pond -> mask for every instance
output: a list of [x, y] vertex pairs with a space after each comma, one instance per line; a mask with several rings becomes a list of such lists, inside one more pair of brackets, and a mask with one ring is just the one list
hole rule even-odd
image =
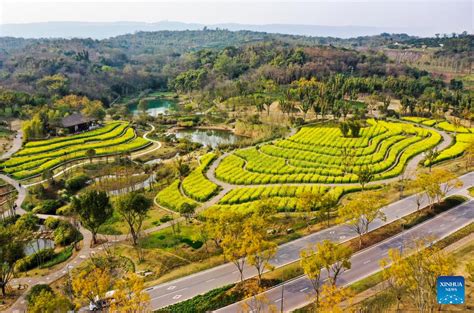
[[[146, 112], [150, 115], [155, 117], [159, 115], [160, 114], [167, 114], [168, 111], [171, 111], [176, 109], [177, 102], [175, 100], [167, 98], [158, 98], [154, 99], [148, 99], [147, 102], [147, 110]], [[137, 103], [133, 105], [130, 105], [129, 109], [132, 114], [138, 114], [139, 112]]]
[[25, 246], [24, 251], [26, 256], [33, 254], [43, 249], [50, 248], [54, 248], [55, 245], [53, 240], [40, 238], [31, 241]]
[[242, 137], [234, 134], [230, 131], [223, 130], [209, 129], [185, 129], [181, 130], [177, 130], [175, 134], [177, 138], [185, 138], [193, 142], [196, 142], [214, 149], [218, 147], [221, 144], [232, 144], [237, 142], [242, 139]]

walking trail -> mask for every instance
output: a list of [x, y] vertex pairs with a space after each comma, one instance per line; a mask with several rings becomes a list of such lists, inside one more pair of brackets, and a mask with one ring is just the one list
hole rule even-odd
[[[24, 277], [16, 278], [10, 281], [10, 286], [17, 288], [20, 286], [27, 286], [27, 288], [11, 307], [6, 310], [6, 312], [26, 312], [27, 305], [25, 297], [32, 286], [39, 284], [50, 284], [64, 276], [70, 273], [71, 270], [78, 266], [94, 254], [104, 250], [104, 244], [92, 248], [92, 233], [81, 226], [79, 230], [83, 236], [82, 247], [76, 254], [67, 261], [60, 265], [58, 269], [44, 276]], [[45, 181], [36, 182], [28, 185], [22, 185], [14, 179], [4, 174], [0, 174], [0, 178], [15, 188], [18, 194], [15, 203], [17, 208], [15, 212], [20, 215], [28, 213], [21, 207], [27, 195], [27, 188], [45, 182]], [[1, 156], [1, 159], [6, 159], [22, 148], [22, 136], [21, 129], [14, 139], [11, 148]], [[154, 126], [150, 125], [153, 129], [146, 133], [142, 136], [156, 145], [153, 149], [140, 152], [132, 155], [132, 158], [136, 158], [154, 151], [161, 147], [161, 142], [148, 138], [148, 135], [155, 130]], [[54, 177], [58, 177], [66, 171], [74, 167], [79, 166], [87, 162], [74, 165], [54, 175]], [[49, 217], [60, 218], [65, 218], [60, 216], [37, 214], [38, 218], [45, 219]], [[115, 236], [107, 236], [108, 240], [114, 242], [119, 241]], [[126, 235], [118, 238], [121, 239], [126, 239]]]
[[[75, 268], [92, 255], [104, 249], [103, 244], [91, 249], [92, 236], [90, 232], [81, 227], [80, 230], [84, 237], [82, 247], [79, 253], [65, 263], [57, 270], [47, 275], [39, 277], [27, 277], [17, 278], [11, 281], [11, 286], [28, 285], [28, 288], [36, 284], [51, 283], [69, 273], [71, 269]], [[218, 203], [226, 193], [235, 188], [244, 187], [268, 187], [282, 184], [237, 185], [231, 184], [218, 180], [215, 176], [215, 171], [220, 162], [230, 153], [225, 153], [213, 162], [206, 173], [207, 178], [221, 187], [221, 191], [215, 196], [206, 202], [202, 203], [196, 212], [199, 212], [209, 207]], [[21, 215], [27, 213], [21, 206], [27, 194], [27, 188], [46, 182], [40, 181], [25, 185], [22, 185], [17, 181], [1, 173], [0, 178], [17, 189], [18, 195], [15, 202], [17, 206], [16, 213]], [[155, 144], [154, 148], [131, 154], [132, 159], [151, 153], [161, 148], [161, 143], [148, 137], [149, 134], [155, 130], [155, 126], [151, 125], [152, 129], [143, 135], [144, 138]], [[2, 155], [1, 159], [8, 158], [20, 149], [22, 145], [22, 135], [20, 130], [13, 142], [11, 149]], [[6, 312], [22, 312], [26, 311], [26, 302], [25, 298], [27, 290]], [[168, 227], [177, 222], [184, 221], [184, 218], [180, 217], [173, 221], [164, 223], [158, 226], [147, 229], [142, 232], [145, 234], [149, 234]], [[412, 173], [424, 156], [420, 154], [410, 160], [405, 168], [405, 172]], [[452, 141], [452, 137], [445, 132], [437, 130], [442, 135], [443, 141], [436, 146], [439, 151], [451, 145]], [[113, 243], [128, 239], [128, 235], [120, 235], [116, 236], [108, 235], [103, 235], [107, 240]], [[335, 184], [296, 183], [283, 185], [308, 185], [349, 186], [358, 184]], [[71, 166], [55, 174], [53, 177], [57, 177], [74, 168], [89, 162], [83, 162]], [[393, 178], [373, 182], [370, 184], [383, 184], [392, 182], [398, 180], [401, 175]], [[296, 129], [291, 129], [289, 136], [296, 134]], [[40, 215], [41, 218], [46, 218], [46, 215]], [[159, 205], [155, 198], [155, 204]], [[61, 218], [58, 215], [52, 217]], [[430, 127], [421, 126], [426, 128]]]

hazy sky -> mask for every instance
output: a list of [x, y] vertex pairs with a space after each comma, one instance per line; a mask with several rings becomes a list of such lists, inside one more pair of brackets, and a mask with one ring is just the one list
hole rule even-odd
[[57, 21], [130, 21], [155, 22], [164, 20], [210, 24], [219, 23], [266, 24], [276, 23], [340, 26], [351, 25], [389, 27], [425, 27], [443, 32], [473, 31], [473, 6], [471, 0], [437, 0], [433, 1], [407, 0], [402, 1], [386, 0], [368, 0], [362, 1], [336, 0], [296, 2], [254, 1], [238, 1], [222, 0], [218, 2], [202, 1], [154, 1], [126, 2], [102, 0], [98, 1], [61, 1], [49, 2], [30, 0], [0, 0], [0, 23], [19, 23]]

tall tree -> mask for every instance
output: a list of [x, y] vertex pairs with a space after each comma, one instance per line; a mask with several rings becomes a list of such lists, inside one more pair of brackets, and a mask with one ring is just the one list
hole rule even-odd
[[316, 253], [319, 263], [321, 263], [326, 270], [329, 280], [332, 285], [336, 285], [338, 277], [346, 270], [351, 268], [351, 264], [350, 259], [352, 255], [351, 249], [343, 245], [332, 242], [328, 240], [324, 240], [323, 242], [317, 244]]
[[133, 245], [137, 245], [142, 226], [145, 219], [152, 205], [152, 201], [144, 196], [142, 193], [132, 192], [119, 197], [115, 203], [115, 207], [117, 211], [127, 224], [129, 228], [130, 234], [132, 238]]
[[362, 236], [368, 232], [370, 224], [377, 219], [384, 220], [386, 219], [385, 215], [380, 209], [388, 202], [380, 191], [370, 191], [368, 192], [360, 193], [356, 195], [348, 202], [340, 207], [338, 211], [339, 219], [338, 217], [339, 222], [344, 223], [350, 228], [354, 230], [359, 236], [359, 247], [362, 247]]
[[89, 230], [92, 234], [94, 244], [98, 243], [96, 237], [99, 227], [105, 223], [113, 214], [113, 209], [110, 203], [109, 198], [105, 192], [92, 190], [86, 192], [78, 197], [74, 197], [72, 201], [72, 207], [74, 211], [78, 216], [83, 226]]
[[311, 222], [312, 212], [316, 211], [320, 206], [320, 202], [322, 197], [322, 193], [305, 192], [303, 192], [297, 196], [297, 209], [299, 212], [303, 212], [306, 216], [307, 227], [309, 227]]
[[96, 150], [94, 149], [88, 149], [86, 152], [86, 156], [89, 158], [90, 162], [91, 163], [92, 163], [92, 159], [96, 154]]
[[371, 182], [374, 178], [374, 174], [372, 170], [369, 165], [365, 165], [361, 167], [357, 173], [358, 181], [362, 188], [362, 190], [364, 190], [366, 185]]
[[95, 302], [98, 297], [100, 299], [104, 297], [106, 292], [111, 289], [112, 283], [112, 277], [109, 269], [105, 269], [100, 267], [92, 266], [94, 267], [82, 269], [73, 275], [71, 283], [72, 290], [76, 298], [79, 302], [86, 301]]
[[320, 294], [322, 283], [322, 278], [321, 274], [325, 264], [323, 262], [316, 251], [311, 248], [300, 251], [301, 260], [300, 258], [300, 266], [303, 270], [303, 271], [310, 281], [315, 292], [315, 303], [314, 301], [316, 312], [319, 306]]
[[17, 261], [24, 257], [24, 252], [25, 240], [27, 237], [25, 232], [21, 230], [14, 226], [7, 226], [9, 227], [0, 226], [0, 258], [1, 262], [0, 267], [0, 287], [2, 291], [2, 295], [5, 297], [7, 294], [7, 286], [13, 277], [15, 272], [15, 265]]
[[147, 100], [143, 99], [140, 99], [140, 100], [137, 107], [140, 112], [145, 113], [146, 113], [146, 112], [148, 108], [148, 104]]
[[245, 217], [241, 214], [233, 214], [228, 216], [225, 227], [227, 228], [222, 238], [221, 245], [225, 259], [231, 261], [237, 268], [240, 274], [241, 282], [244, 278], [243, 273], [245, 266], [249, 243], [246, 237], [244, 237], [244, 233], [245, 233], [243, 225]]
[[327, 285], [323, 285], [321, 292], [321, 297], [322, 299], [320, 303], [319, 312], [336, 313], [343, 313], [344, 311], [342, 307], [338, 305], [343, 301], [349, 297], [349, 292], [345, 289], [341, 287], [338, 287], [332, 284]]
[[[389, 250], [389, 257], [381, 262], [381, 266], [385, 272], [384, 276], [391, 277], [392, 281], [396, 282], [398, 288], [402, 288], [406, 290], [405, 295], [411, 299], [419, 312], [432, 312], [437, 305], [436, 300], [436, 282], [438, 277], [444, 275], [451, 275], [454, 269], [455, 261], [452, 257], [434, 246], [426, 247], [428, 243], [422, 240], [415, 242], [413, 246], [408, 246], [402, 254], [398, 249], [393, 249]], [[387, 267], [390, 263], [391, 267]]]
[[267, 235], [266, 231], [267, 227], [265, 219], [255, 215], [245, 221], [243, 240], [248, 241], [247, 254], [247, 259], [248, 263], [256, 268], [258, 275], [258, 279], [259, 285], [261, 285], [262, 275], [266, 269], [272, 269], [273, 267], [270, 263], [271, 258], [277, 253], [277, 244], [271, 241], [267, 240], [266, 235]]
[[152, 312], [149, 306], [150, 304], [150, 295], [144, 291], [145, 288], [143, 279], [133, 273], [129, 273], [116, 282], [116, 288], [113, 297], [114, 301], [111, 302], [110, 312], [114, 312], [139, 313]]
[[435, 148], [431, 149], [429, 149], [429, 150], [425, 152], [425, 160], [428, 164], [429, 165], [429, 169], [431, 172], [432, 166], [440, 154], [440, 152]]

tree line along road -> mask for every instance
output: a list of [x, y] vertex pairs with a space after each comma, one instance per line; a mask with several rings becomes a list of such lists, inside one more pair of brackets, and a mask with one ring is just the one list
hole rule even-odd
[[[168, 306], [207, 292], [213, 289], [240, 281], [240, 274], [233, 263], [227, 263], [222, 265], [163, 284], [157, 285], [147, 289], [151, 299], [151, 307], [153, 310]], [[299, 260], [301, 250], [324, 240], [329, 240], [340, 243], [357, 237], [356, 233], [344, 225], [337, 225], [321, 231], [301, 238], [279, 246], [277, 253], [270, 263], [277, 268]], [[384, 221], [378, 219], [369, 226], [369, 232], [412, 213], [417, 211], [416, 196], [414, 195], [388, 205], [382, 209], [386, 216], [386, 220]], [[467, 189], [474, 184], [474, 171], [459, 177], [465, 186], [453, 189], [449, 194], [450, 195], [458, 193], [467, 194]], [[257, 274], [255, 268], [246, 266], [244, 270], [244, 279], [251, 278]], [[423, 199], [420, 208], [428, 205], [427, 199]]]

